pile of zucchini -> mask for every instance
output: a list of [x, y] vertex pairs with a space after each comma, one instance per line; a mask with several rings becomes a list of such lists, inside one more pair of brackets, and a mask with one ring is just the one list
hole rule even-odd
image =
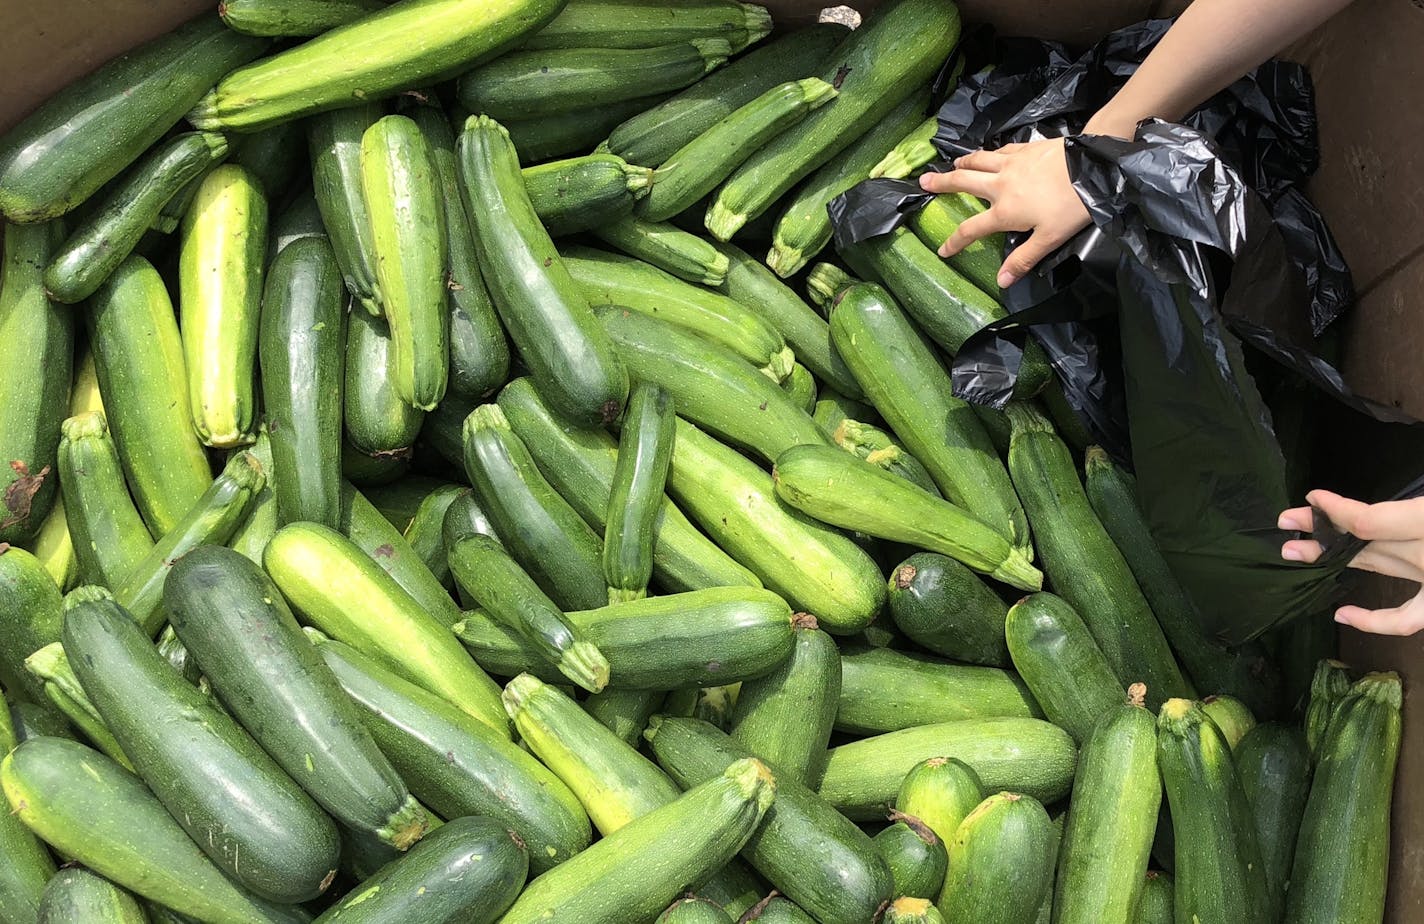
[[46, 102], [0, 140], [0, 761], [0, 922], [732, 924], [1377, 922], [1382, 919], [1402, 688], [1392, 673], [1351, 677], [1316, 619], [1235, 650], [1209, 639], [1147, 530], [1130, 476], [1083, 439], [1040, 350], [1025, 351], [1016, 399], [1000, 412], [956, 399], [945, 362], [975, 330], [1005, 314], [995, 282], [1002, 242], [986, 241], [945, 262], [933, 250], [983, 203], [942, 196], [896, 233], [833, 252], [826, 203], [867, 176], [909, 177], [934, 158], [928, 88], [960, 32], [951, 0], [891, 0], [853, 31], [828, 23], [774, 35], [765, 9], [732, 0], [227, 0], [220, 8], [107, 64]]

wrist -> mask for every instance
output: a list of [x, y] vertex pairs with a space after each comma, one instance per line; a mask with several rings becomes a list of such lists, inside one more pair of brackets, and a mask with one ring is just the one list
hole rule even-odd
[[1140, 118], [1131, 114], [1125, 115], [1114, 110], [1110, 104], [1105, 106], [1090, 118], [1083, 128], [1083, 134], [1105, 135], [1129, 140], [1133, 139]]

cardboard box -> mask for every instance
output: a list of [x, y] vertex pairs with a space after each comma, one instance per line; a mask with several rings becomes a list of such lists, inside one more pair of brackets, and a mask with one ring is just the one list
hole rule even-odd
[[[1310, 65], [1317, 87], [1323, 163], [1310, 191], [1328, 218], [1354, 272], [1361, 299], [1345, 322], [1345, 371], [1356, 390], [1424, 418], [1424, 202], [1424, 55], [1424, 0], [1355, 0], [1354, 4], [1285, 54]], [[4, 0], [0, 22], [0, 132], [50, 94], [120, 52], [212, 6], [211, 0]], [[1424, 633], [1412, 639], [1369, 637], [1347, 630], [1342, 641], [1345, 658], [1360, 668], [1398, 670], [1405, 680], [1405, 734], [1395, 798], [1389, 920], [1401, 924], [1424, 920], [1424, 794], [1413, 779], [1424, 779], [1424, 713], [1418, 705], [1424, 674]], [[1086, 42], [1109, 30], [1146, 17], [1179, 13], [1185, 0], [961, 0], [966, 20], [989, 21], [1006, 33]], [[765, 0], [782, 23], [815, 21], [822, 4], [803, 0]], [[1377, 605], [1399, 603], [1413, 591], [1409, 585], [1381, 581], [1368, 591]], [[844, 0], [851, 8], [870, 9], [877, 0]]]

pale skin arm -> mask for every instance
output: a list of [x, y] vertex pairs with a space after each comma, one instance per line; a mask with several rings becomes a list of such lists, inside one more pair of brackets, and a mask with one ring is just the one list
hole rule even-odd
[[[1256, 66], [1300, 38], [1348, 4], [1348, 0], [1194, 0], [1122, 88], [1086, 125], [1085, 133], [1131, 138], [1139, 121], [1153, 117], [1175, 121]], [[1089, 224], [1089, 215], [1069, 182], [1062, 139], [1051, 139], [967, 154], [956, 161], [956, 169], [946, 173], [928, 173], [921, 177], [921, 187], [930, 192], [967, 192], [990, 202], [990, 210], [963, 223], [939, 250], [942, 256], [952, 256], [976, 240], [998, 231], [1033, 231], [1031, 236], [1006, 259], [997, 281], [1002, 288], [1014, 284], [1047, 255]]]

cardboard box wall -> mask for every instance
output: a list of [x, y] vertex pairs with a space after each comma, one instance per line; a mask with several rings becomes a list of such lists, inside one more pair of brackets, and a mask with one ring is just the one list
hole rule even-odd
[[[1359, 0], [1286, 54], [1309, 65], [1317, 87], [1323, 162], [1310, 192], [1329, 220], [1354, 272], [1361, 299], [1344, 324], [1344, 369], [1356, 390], [1424, 417], [1424, 53], [1424, 0]], [[0, 0], [0, 131], [6, 129], [48, 95], [122, 51], [214, 5], [206, 0]], [[1389, 920], [1395, 924], [1424, 921], [1424, 710], [1419, 706], [1424, 674], [1424, 633], [1411, 639], [1374, 638], [1347, 630], [1342, 639], [1344, 658], [1361, 668], [1398, 670], [1406, 680], [1405, 734], [1395, 798]], [[961, 0], [965, 19], [991, 22], [1003, 32], [1086, 43], [1109, 30], [1147, 17], [1180, 13], [1185, 0]], [[763, 0], [783, 23], [813, 21], [824, 4], [811, 0]], [[1380, 581], [1367, 590], [1376, 605], [1396, 604], [1412, 592], [1408, 585]], [[876, 0], [849, 0], [848, 5], [867, 10]]]

